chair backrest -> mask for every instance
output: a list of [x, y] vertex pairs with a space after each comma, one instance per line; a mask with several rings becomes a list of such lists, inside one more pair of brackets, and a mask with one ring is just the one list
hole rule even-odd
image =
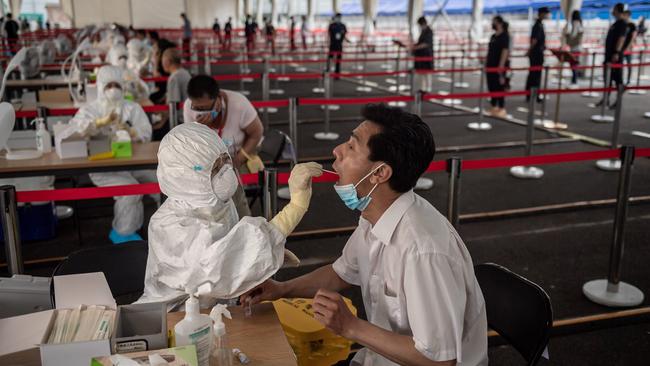
[[[97, 272], [103, 272], [113, 295], [118, 305], [132, 302], [139, 298], [143, 291], [148, 251], [148, 244], [144, 241], [134, 241], [121, 244], [83, 249], [72, 253], [54, 269], [53, 276]], [[54, 308], [54, 290], [51, 286], [51, 300]]]
[[497, 332], [515, 348], [525, 359], [529, 365], [535, 365], [539, 360], [548, 344], [553, 317], [550, 299], [546, 292], [538, 285], [512, 272], [504, 267], [491, 263], [475, 265], [475, 274], [485, 298], [488, 326]]
[[285, 135], [281, 132], [277, 130], [273, 129], [269, 129], [265, 131], [264, 136], [260, 149], [260, 157], [264, 160], [272, 160], [273, 165], [277, 165], [280, 158], [282, 154], [286, 142]]

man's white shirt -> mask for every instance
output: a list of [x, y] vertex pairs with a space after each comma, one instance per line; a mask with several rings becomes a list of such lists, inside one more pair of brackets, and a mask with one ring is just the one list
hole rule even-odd
[[[349, 239], [340, 258], [333, 265], [334, 270], [344, 281], [361, 287], [367, 318], [372, 324], [396, 333], [413, 337], [416, 349], [426, 357], [435, 361], [457, 360], [457, 364], [462, 366], [487, 365], [487, 325], [484, 299], [474, 273], [472, 260], [460, 236], [447, 220], [428, 201], [410, 191], [401, 195], [384, 213], [374, 226], [361, 216], [358, 226]], [[352, 363], [366, 366], [397, 365], [371, 350], [363, 349], [355, 357]]]

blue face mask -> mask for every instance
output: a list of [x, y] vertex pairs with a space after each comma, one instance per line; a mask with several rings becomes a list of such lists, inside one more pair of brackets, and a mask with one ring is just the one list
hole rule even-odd
[[375, 168], [371, 171], [365, 176], [355, 185], [351, 184], [343, 185], [334, 185], [335, 190], [341, 199], [344, 203], [349, 209], [354, 210], [364, 211], [367, 207], [372, 199], [371, 195], [378, 185], [377, 183], [365, 197], [359, 198], [356, 189], [357, 186], [372, 174], [382, 167], [386, 163], [382, 163], [382, 164]]

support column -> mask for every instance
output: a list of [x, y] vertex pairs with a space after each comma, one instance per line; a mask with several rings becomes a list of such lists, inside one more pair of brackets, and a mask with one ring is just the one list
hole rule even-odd
[[417, 36], [418, 32], [418, 28], [416, 22], [419, 17], [423, 15], [424, 5], [424, 0], [409, 0], [408, 7], [408, 17], [409, 35], [412, 40]]
[[473, 44], [478, 42], [483, 36], [482, 16], [484, 8], [484, 0], [473, 0], [472, 9], [472, 15], [469, 34], [470, 38], [470, 42]]
[[263, 16], [264, 4], [265, 0], [257, 0], [256, 16], [255, 19], [257, 23], [261, 30], [264, 26], [263, 21]]

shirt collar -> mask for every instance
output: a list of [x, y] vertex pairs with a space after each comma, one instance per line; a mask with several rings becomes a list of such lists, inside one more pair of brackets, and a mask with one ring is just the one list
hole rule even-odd
[[415, 195], [413, 190], [404, 193], [394, 201], [391, 205], [382, 215], [370, 232], [383, 243], [387, 245], [390, 244], [393, 234], [398, 224], [405, 213], [415, 200]]

